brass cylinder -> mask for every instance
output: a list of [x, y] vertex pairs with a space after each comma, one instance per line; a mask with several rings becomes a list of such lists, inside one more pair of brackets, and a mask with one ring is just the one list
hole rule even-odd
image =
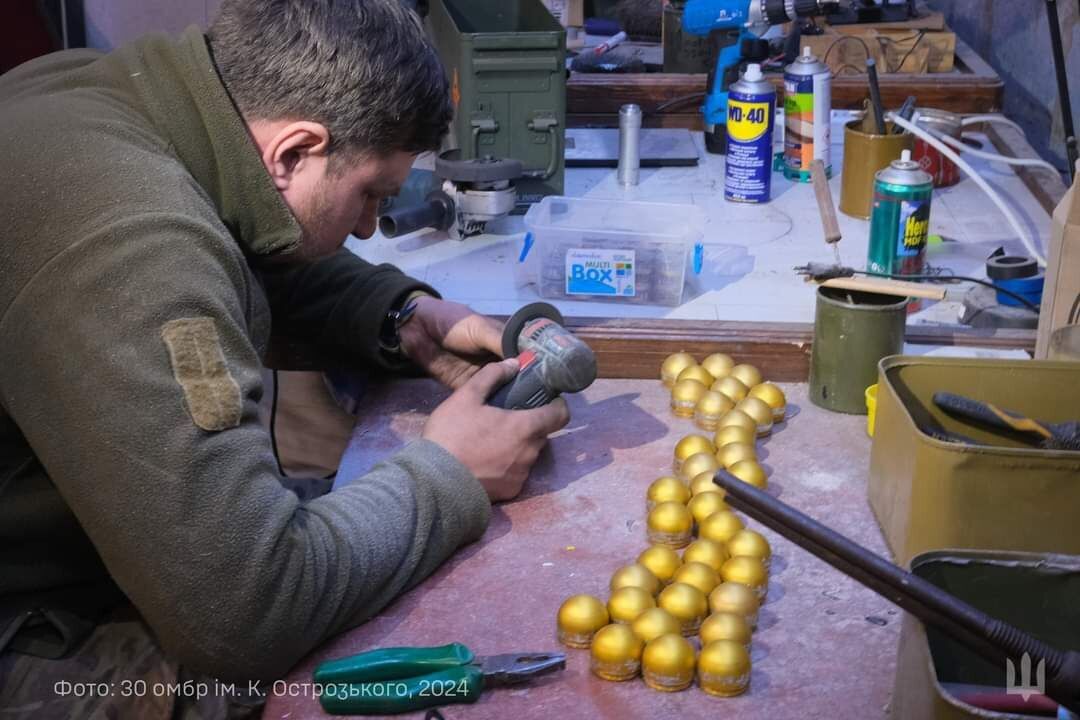
[[685, 550], [683, 554], [682, 562], [686, 563], [695, 562], [703, 563], [711, 567], [714, 571], [719, 572], [723, 564], [730, 556], [724, 545], [704, 538], [700, 538], [691, 543]]
[[666, 634], [681, 635], [681, 623], [665, 610], [658, 607], [644, 611], [631, 625], [631, 629], [643, 642], [647, 643], [656, 638]]
[[757, 398], [764, 401], [769, 405], [773, 412], [773, 419], [774, 423], [779, 423], [784, 421], [786, 414], [786, 398], [784, 393], [776, 384], [765, 382], [752, 387], [750, 391], [748, 397]]
[[614, 623], [630, 624], [643, 612], [656, 606], [654, 596], [641, 587], [625, 586], [613, 592], [608, 602], [607, 607], [610, 620]]
[[771, 559], [771, 547], [766, 538], [753, 530], [743, 529], [730, 539], [727, 544], [727, 549], [731, 556], [741, 556], [754, 557], [761, 561], [766, 570], [770, 569]]
[[721, 420], [719, 424], [717, 434], [724, 428], [731, 426], [741, 427], [746, 431], [752, 433], [756, 436], [758, 429], [756, 421], [748, 415], [740, 410], [735, 409], [726, 414]]
[[741, 364], [736, 366], [730, 371], [730, 376], [735, 378], [742, 382], [745, 387], [750, 388], [764, 381], [761, 373], [755, 366], [747, 364]]
[[719, 511], [729, 509], [722, 494], [713, 492], [706, 492], [699, 494], [691, 499], [687, 506], [696, 523], [700, 524], [707, 518], [714, 513]]
[[743, 694], [749, 687], [751, 675], [751, 661], [748, 650], [739, 643], [727, 640], [718, 640], [703, 647], [698, 664], [698, 683], [702, 690], [711, 695], [722, 697], [730, 697]]
[[756, 442], [756, 428], [752, 429], [735, 425], [719, 425], [713, 439], [714, 445], [717, 449], [732, 443], [739, 443], [754, 446]]
[[575, 595], [565, 600], [558, 612], [557, 619], [558, 638], [561, 643], [573, 648], [588, 648], [596, 631], [608, 624], [609, 616], [606, 607], [599, 599], [589, 595]]
[[690, 542], [693, 525], [693, 516], [684, 504], [672, 502], [658, 504], [647, 516], [647, 536], [650, 543], [667, 546], [673, 549], [680, 549], [686, 546]]
[[715, 380], [709, 372], [699, 365], [693, 365], [684, 369], [677, 377], [677, 383], [687, 380], [696, 380], [707, 387], [711, 386]]
[[703, 452], [694, 455], [686, 459], [682, 466], [680, 473], [681, 478], [688, 484], [692, 479], [697, 477], [703, 473], [710, 472], [715, 473], [720, 467], [720, 463], [716, 457], [712, 452]]
[[768, 592], [768, 573], [759, 559], [745, 556], [731, 557], [722, 567], [720, 575], [724, 583], [735, 582], [745, 585], [754, 591], [760, 603], [764, 603]]
[[735, 363], [731, 356], [721, 353], [717, 353], [708, 356], [702, 361], [701, 366], [713, 376], [717, 380], [721, 379], [729, 375]]
[[695, 476], [690, 484], [690, 491], [693, 498], [704, 493], [713, 493], [720, 494], [722, 498], [725, 496], [725, 491], [714, 482], [715, 471], [706, 471]]
[[728, 471], [731, 475], [740, 480], [763, 490], [767, 488], [767, 475], [763, 467], [756, 460], [744, 460], [733, 465]]
[[733, 613], [744, 617], [752, 630], [757, 626], [760, 603], [755, 592], [748, 586], [738, 583], [724, 581], [708, 596], [711, 613]]
[[722, 393], [714, 391], [708, 391], [702, 395], [695, 407], [693, 418], [695, 425], [704, 430], [715, 432], [721, 418], [728, 412], [734, 408], [734, 404], [732, 400]]
[[756, 447], [754, 445], [739, 442], [726, 444], [718, 450], [716, 454], [717, 459], [725, 469], [729, 470], [738, 463], [749, 460], [756, 461], [757, 459]]
[[623, 567], [615, 572], [610, 582], [610, 589], [613, 593], [624, 587], [639, 587], [654, 597], [659, 591], [661, 586], [660, 580], [641, 564], [635, 563]]
[[673, 413], [679, 417], [689, 418], [693, 416], [698, 400], [708, 391], [708, 387], [697, 380], [687, 379], [678, 381], [672, 389], [671, 400], [671, 408]]
[[665, 502], [671, 502], [688, 503], [691, 497], [691, 491], [683, 481], [675, 477], [665, 476], [651, 483], [647, 491], [646, 502], [646, 511], [650, 511], [658, 504]]
[[699, 453], [714, 453], [716, 449], [711, 440], [703, 435], [693, 434], [684, 437], [675, 445], [674, 453], [673, 470], [677, 473], [681, 473], [683, 463], [688, 458]]
[[749, 389], [746, 385], [736, 378], [730, 375], [714, 382], [711, 386], [711, 390], [722, 393], [730, 399], [733, 403], [737, 403], [743, 399], [748, 395]]
[[680, 635], [666, 634], [651, 640], [645, 647], [642, 657], [642, 676], [645, 683], [652, 689], [664, 692], [677, 692], [687, 688], [693, 682], [696, 663], [696, 653], [690, 642]]
[[738, 532], [743, 529], [744, 525], [739, 517], [733, 512], [729, 510], [722, 510], [709, 516], [699, 526], [699, 537], [725, 544]]
[[748, 396], [742, 400], [736, 405], [737, 409], [748, 415], [757, 422], [757, 435], [761, 437], [769, 435], [772, 431], [773, 427], [773, 409], [763, 400]]
[[653, 545], [642, 552], [637, 559], [637, 563], [644, 566], [652, 572], [662, 584], [670, 583], [675, 571], [682, 565], [682, 560], [674, 549], [661, 545]]
[[706, 598], [720, 583], [720, 576], [712, 567], [704, 563], [696, 562], [685, 562], [676, 573], [673, 579], [673, 583], [684, 583], [692, 586], [701, 591]]
[[657, 605], [679, 620], [682, 635], [689, 638], [697, 633], [701, 623], [708, 612], [708, 603], [707, 596], [697, 587], [684, 583], [674, 582], [662, 591], [658, 599]]
[[726, 640], [739, 643], [749, 650], [753, 633], [744, 615], [723, 612], [710, 614], [703, 622], [699, 632], [699, 636], [703, 647], [718, 640]]
[[863, 120], [855, 120], [845, 124], [841, 195], [839, 206], [840, 210], [850, 216], [862, 219], [869, 219], [872, 211], [875, 176], [879, 171], [889, 167], [892, 161], [900, 159], [903, 150], [912, 150], [914, 145], [913, 137], [910, 133], [892, 134], [893, 122], [886, 123], [886, 136], [862, 132]]
[[591, 671], [602, 679], [612, 681], [625, 681], [635, 678], [639, 674], [644, 643], [627, 625], [607, 625], [595, 634], [591, 646]]
[[680, 352], [669, 356], [661, 365], [661, 378], [662, 382], [666, 387], [671, 388], [675, 383], [678, 376], [683, 370], [696, 364], [694, 357], [688, 353]]

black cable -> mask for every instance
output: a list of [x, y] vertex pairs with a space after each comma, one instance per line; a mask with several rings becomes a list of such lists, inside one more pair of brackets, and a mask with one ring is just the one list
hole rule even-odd
[[[943, 282], [964, 281], [974, 283], [988, 287], [1019, 302], [1029, 309], [1038, 314], [1040, 312], [1040, 308], [1021, 295], [1002, 288], [987, 280], [968, 276], [932, 274], [926, 275], [909, 275], [878, 273], [855, 270], [854, 274], [891, 279], [915, 281]], [[1080, 304], [1080, 297], [1077, 302]]]
[[[822, 61], [823, 64], [828, 65], [828, 59], [834, 48], [843, 42], [854, 40], [859, 42], [862, 46], [866, 55], [866, 59], [870, 59], [872, 56], [868, 45], [862, 38], [852, 35], [844, 35], [833, 41], [827, 49]], [[848, 63], [844, 65], [851, 65]]]
[[646, 114], [658, 114], [670, 108], [698, 99], [703, 99], [707, 94], [703, 92], [696, 93], [680, 96], [664, 102], [658, 105]]
[[1078, 294], [1076, 299], [1073, 304], [1067, 319], [1067, 324], [1072, 325], [1080, 323], [1080, 294]]
[[278, 372], [276, 369], [272, 371], [273, 383], [273, 396], [271, 404], [269, 427], [272, 449], [279, 473], [283, 477], [285, 477], [285, 472], [281, 463], [277, 444], [275, 428], [276, 424], [276, 416], [278, 401], [279, 386], [278, 377]]

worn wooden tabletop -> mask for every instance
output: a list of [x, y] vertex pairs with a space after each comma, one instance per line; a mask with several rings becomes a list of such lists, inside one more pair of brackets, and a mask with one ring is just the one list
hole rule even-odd
[[[379, 647], [463, 642], [479, 654], [563, 650], [568, 653], [567, 670], [518, 689], [488, 691], [476, 705], [451, 705], [441, 709], [446, 719], [736, 717], [745, 720], [799, 717], [866, 720], [886, 716], [892, 687], [901, 614], [894, 606], [773, 533], [748, 522], [772, 541], [774, 553], [769, 593], [753, 643], [751, 691], [740, 697], [720, 700], [694, 688], [673, 695], [653, 692], [640, 681], [607, 683], [590, 674], [588, 652], [562, 648], [555, 638], [555, 615], [563, 599], [575, 593], [592, 593], [606, 600], [610, 575], [645, 548], [645, 490], [652, 480], [670, 472], [674, 443], [696, 428], [668, 412], [668, 393], [655, 381], [601, 380], [570, 402], [574, 420], [553, 440], [519, 500], [498, 506], [483, 540], [462, 550], [439, 571], [370, 622], [331, 641], [300, 663], [269, 698], [264, 718], [297, 720], [325, 717], [316, 699], [304, 688], [316, 663]], [[758, 447], [769, 475], [772, 494], [883, 555], [886, 547], [865, 499], [870, 446], [863, 417], [832, 414], [809, 404], [805, 385], [784, 385], [793, 415]], [[379, 390], [369, 401], [343, 461], [340, 478], [354, 477], [418, 434], [443, 392], [427, 381], [410, 381]]]

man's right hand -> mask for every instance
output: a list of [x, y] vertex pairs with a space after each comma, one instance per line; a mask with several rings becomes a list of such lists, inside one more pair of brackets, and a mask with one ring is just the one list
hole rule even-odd
[[487, 405], [486, 400], [499, 388], [514, 377], [519, 370], [516, 358], [486, 365], [434, 411], [425, 426], [423, 437], [438, 444], [451, 453], [477, 477], [492, 501], [508, 500], [518, 495], [549, 435], [565, 426], [571, 418], [565, 400], [559, 397], [548, 405], [532, 410], [506, 410]]

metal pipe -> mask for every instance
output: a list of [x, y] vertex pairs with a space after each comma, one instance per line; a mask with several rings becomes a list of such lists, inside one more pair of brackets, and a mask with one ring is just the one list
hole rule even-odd
[[617, 176], [618, 183], [623, 186], [633, 186], [638, 184], [640, 164], [640, 133], [642, 122], [642, 110], [637, 104], [625, 104], [620, 108], [619, 117], [619, 154]]
[[1080, 712], [1080, 653], [1060, 651], [1008, 624], [986, 614], [925, 580], [907, 572], [757, 488], [739, 480], [725, 471], [719, 470], [713, 481], [726, 491], [725, 500], [733, 509], [740, 510], [851, 577], [926, 623], [939, 629], [992, 662], [1010, 659], [1018, 660], [1026, 653], [1036, 664], [1045, 659], [1047, 674], [1046, 695], [1073, 712]]
[[1066, 69], [1064, 52], [1056, 0], [1046, 0], [1046, 5], [1057, 81], [1065, 136], [1066, 151], [1069, 167], [1069, 176], [1071, 181], [1075, 181], [1076, 165], [1080, 151], [1078, 147], [1073, 118], [1070, 94]]
[[453, 200], [441, 191], [435, 191], [428, 195], [424, 203], [420, 205], [389, 210], [379, 218], [379, 229], [386, 238], [393, 238], [411, 233], [424, 228], [433, 228], [444, 231], [449, 230], [453, 222], [455, 211]]

